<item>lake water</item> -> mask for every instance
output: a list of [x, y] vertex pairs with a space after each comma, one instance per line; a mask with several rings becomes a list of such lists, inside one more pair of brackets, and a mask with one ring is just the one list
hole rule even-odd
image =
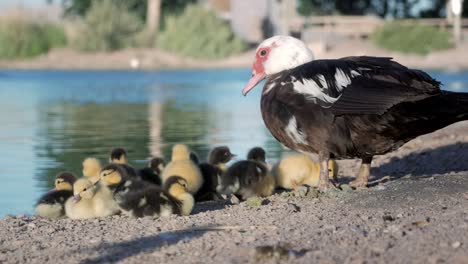
[[[241, 96], [241, 91], [250, 74], [250, 70], [214, 70], [136, 71], [26, 71], [4, 70], [0, 72], [0, 217], [6, 214], [33, 213], [33, 204], [41, 194], [52, 188], [54, 176], [60, 171], [67, 170], [81, 176], [81, 163], [84, 158], [94, 156], [105, 162], [111, 148], [120, 146], [128, 149], [130, 161], [136, 167], [144, 166], [147, 159], [153, 156], [169, 157], [172, 144], [183, 142], [187, 144], [203, 159], [214, 145], [228, 145], [234, 153], [244, 157], [249, 148], [262, 145], [267, 151], [269, 161], [277, 160], [285, 150], [271, 136], [264, 126], [259, 108], [260, 86], [246, 97]], [[444, 83], [447, 90], [468, 91], [468, 76], [464, 73], [429, 72]]]

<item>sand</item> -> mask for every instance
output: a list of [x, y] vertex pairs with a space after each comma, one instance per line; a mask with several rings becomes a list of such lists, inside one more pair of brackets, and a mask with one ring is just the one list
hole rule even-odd
[[[321, 194], [312, 189], [307, 193], [279, 193], [260, 201], [251, 201], [233, 205], [228, 202], [211, 202], [198, 204], [192, 215], [184, 217], [176, 216], [160, 219], [145, 218], [137, 219], [119, 216], [87, 220], [50, 220], [32, 216], [8, 216], [0, 221], [0, 263], [107, 263], [111, 262], [132, 263], [379, 263], [468, 263], [468, 122], [456, 124], [432, 134], [420, 137], [410, 142], [395, 152], [376, 158], [372, 169], [373, 180], [382, 180], [368, 189], [356, 191], [348, 189]], [[340, 171], [341, 183], [348, 182], [356, 171], [357, 161], [342, 161]], [[282, 246], [270, 255], [268, 248], [262, 251], [258, 246]]]

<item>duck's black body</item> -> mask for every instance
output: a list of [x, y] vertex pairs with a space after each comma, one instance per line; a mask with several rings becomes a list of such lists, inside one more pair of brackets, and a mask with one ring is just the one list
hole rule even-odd
[[152, 159], [151, 160], [148, 165], [149, 166], [138, 170], [138, 174], [141, 180], [160, 186], [162, 186], [161, 174], [163, 169], [165, 165], [165, 161], [161, 158], [157, 157]]
[[440, 83], [422, 71], [409, 69], [387, 58], [367, 57], [349, 57], [337, 60], [318, 60], [269, 76], [263, 90], [261, 101], [262, 115], [266, 125], [275, 138], [291, 149], [333, 157], [340, 159], [349, 158], [359, 158], [370, 161], [373, 155], [380, 155], [396, 149], [413, 138], [436, 130], [456, 122], [468, 119], [468, 94], [440, 91]]

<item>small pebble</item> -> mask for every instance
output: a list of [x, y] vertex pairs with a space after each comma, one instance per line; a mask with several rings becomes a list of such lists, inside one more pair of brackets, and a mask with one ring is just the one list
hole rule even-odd
[[253, 197], [251, 197], [246, 200], [246, 204], [250, 206], [251, 207], [260, 207], [262, 204], [263, 199], [259, 197], [255, 196]]
[[457, 241], [455, 243], [454, 241], [451, 245], [454, 249], [455, 247], [455, 249], [460, 247], [461, 246], [461, 242]]
[[353, 190], [354, 189], [347, 184], [344, 184], [340, 186], [341, 190], [345, 192], [352, 192]]

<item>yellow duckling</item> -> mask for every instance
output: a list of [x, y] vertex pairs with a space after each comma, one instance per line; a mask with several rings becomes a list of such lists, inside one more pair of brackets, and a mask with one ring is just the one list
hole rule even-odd
[[35, 208], [36, 214], [42, 217], [51, 218], [60, 218], [65, 216], [65, 203], [69, 198], [73, 196], [73, 185], [76, 181], [76, 177], [72, 173], [66, 172], [61, 172], [56, 176], [55, 183], [55, 188], [45, 194], [40, 198], [36, 204]]
[[103, 217], [115, 214], [119, 212], [118, 206], [113, 199], [112, 192], [104, 185], [97, 183], [92, 183], [89, 179], [83, 178], [76, 181], [73, 187], [74, 196], [68, 199], [65, 205], [65, 212], [68, 217], [74, 219], [83, 219], [99, 217]]
[[99, 160], [95, 158], [86, 158], [83, 162], [82, 164], [83, 168], [82, 172], [84, 176], [88, 178], [91, 182], [96, 183], [100, 178], [101, 164]]
[[173, 147], [172, 154], [172, 160], [164, 169], [161, 177], [164, 185], [169, 177], [174, 176], [178, 176], [183, 178], [187, 181], [188, 185], [188, 190], [191, 194], [195, 194], [199, 190], [203, 183], [203, 177], [198, 166], [190, 158], [190, 151], [186, 145], [178, 144]]
[[[274, 167], [273, 172], [276, 179], [277, 186], [286, 189], [295, 189], [299, 186], [303, 185], [307, 185], [312, 187], [316, 187], [318, 186], [320, 170], [320, 165], [312, 161], [307, 155], [301, 154], [296, 154], [287, 157], [283, 159]], [[338, 164], [333, 160], [329, 160], [329, 177], [336, 180], [337, 175], [338, 171]]]

